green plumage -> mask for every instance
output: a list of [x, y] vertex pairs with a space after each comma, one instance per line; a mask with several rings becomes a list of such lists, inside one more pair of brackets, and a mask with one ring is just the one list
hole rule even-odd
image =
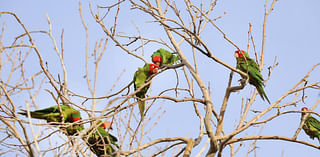
[[[136, 90], [143, 85], [149, 76], [149, 71], [147, 63], [143, 68], [139, 68], [138, 71], [135, 72], [134, 79], [134, 89]], [[145, 98], [145, 95], [148, 89], [149, 89], [149, 85], [145, 87], [142, 90], [137, 93], [136, 94], [137, 97], [141, 99]], [[138, 100], [139, 110], [142, 118], [144, 112], [145, 106], [145, 102], [143, 101]]]
[[74, 135], [78, 135], [80, 131], [81, 132], [83, 129], [84, 131], [84, 126], [81, 124], [82, 125], [78, 124], [76, 125], [74, 124], [70, 126], [64, 129], [62, 129], [66, 131], [66, 135], [70, 136]]
[[[259, 94], [263, 100], [267, 100], [270, 105], [270, 102], [263, 88], [264, 84], [263, 85], [264, 80], [260, 72], [259, 67], [255, 61], [249, 57], [248, 53], [244, 51], [241, 53], [238, 51], [235, 52], [239, 55], [238, 56], [237, 58], [236, 56], [237, 62], [236, 68], [240, 70], [245, 73], [249, 72], [248, 73], [249, 79], [249, 83], [255, 86]], [[243, 78], [245, 77], [243, 76], [242, 76]]]
[[[143, 85], [150, 76], [154, 73], [152, 68], [151, 70], [150, 67], [150, 66], [154, 66], [156, 69], [158, 66], [154, 64], [152, 64], [146, 63], [143, 68], [137, 68], [139, 69], [135, 72], [133, 80], [134, 84], [134, 89], [136, 90]], [[137, 93], [136, 94], [137, 97], [141, 99], [145, 98], [145, 93], [146, 95], [148, 88], [149, 90], [149, 85], [147, 86], [145, 86], [142, 90]], [[142, 118], [143, 116], [143, 115], [145, 107], [145, 101], [142, 101], [138, 100], [139, 109], [141, 116]]]
[[[313, 139], [316, 137], [318, 140], [320, 144], [320, 122], [316, 119], [310, 115], [309, 114], [305, 121], [302, 128], [303, 128], [303, 129], [308, 136]], [[303, 117], [302, 115], [301, 119], [301, 121]]]
[[155, 63], [153, 58], [156, 56], [160, 56], [162, 61], [160, 64], [161, 67], [164, 64], [169, 65], [173, 65], [177, 60], [178, 62], [179, 58], [177, 56], [170, 52], [164, 49], [161, 48], [159, 49], [155, 52], [153, 53], [151, 57], [154, 63]]
[[[55, 106], [51, 107], [39, 110], [31, 111], [30, 112], [31, 118], [40, 119], [46, 120], [48, 123], [53, 122], [62, 122], [62, 118], [58, 108], [58, 106]], [[60, 105], [62, 113], [64, 119], [64, 123], [72, 123], [81, 119], [81, 116], [79, 111], [68, 105]], [[72, 125], [64, 129], [67, 131], [67, 135], [73, 135], [79, 131], [83, 130], [83, 126], [82, 124], [78, 124], [76, 125]], [[25, 116], [27, 116], [27, 112], [26, 110], [22, 110], [22, 112], [19, 112], [17, 113]]]
[[[84, 128], [83, 124], [72, 124], [72, 125], [66, 128], [65, 127], [66, 133], [69, 137], [71, 135], [75, 135], [77, 134], [81, 131], [85, 129]], [[72, 122], [69, 123], [75, 122], [79, 120], [81, 120], [81, 116], [79, 111], [74, 111], [76, 112], [72, 112], [71, 116]]]
[[110, 155], [115, 152], [114, 147], [113, 149], [112, 145], [118, 148], [120, 147], [115, 143], [118, 141], [116, 137], [112, 135], [105, 131], [105, 129], [103, 126], [102, 120], [97, 122], [98, 127], [96, 129], [94, 128], [89, 131], [87, 135], [90, 137], [84, 137], [85, 142], [87, 139], [87, 143], [90, 148], [90, 150], [94, 153], [99, 157], [101, 156]]
[[[30, 112], [32, 118], [41, 119], [47, 120], [47, 122], [61, 122], [62, 118], [58, 109], [58, 106], [54, 106], [52, 107], [51, 107], [39, 110], [31, 111]], [[72, 117], [72, 113], [80, 111], [76, 110], [70, 106], [66, 105], [60, 105], [63, 117], [64, 117], [64, 122], [73, 122]], [[22, 112], [19, 112], [19, 114], [27, 116], [27, 112], [26, 110], [22, 110]]]

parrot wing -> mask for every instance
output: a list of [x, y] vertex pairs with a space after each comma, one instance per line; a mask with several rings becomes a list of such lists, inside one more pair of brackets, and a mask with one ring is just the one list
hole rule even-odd
[[[60, 113], [58, 109], [58, 106], [53, 106], [48, 108], [32, 111], [30, 113], [32, 118], [41, 119], [47, 120], [47, 122], [60, 122], [61, 120]], [[68, 105], [60, 105], [62, 111], [63, 117], [64, 115], [65, 122], [73, 122], [71, 119], [71, 114], [76, 111], [78, 111]], [[22, 110], [22, 112], [18, 112], [18, 114], [24, 115], [27, 116], [27, 112], [26, 110]]]
[[[148, 77], [148, 70], [147, 73], [144, 67], [144, 70], [140, 69], [135, 73], [134, 78], [134, 89], [136, 90], [144, 84]], [[149, 88], [149, 86], [147, 86], [142, 89], [142, 90], [137, 93], [136, 94], [137, 97], [142, 99], [146, 97], [145, 96], [146, 93]], [[145, 102], [143, 101], [139, 101], [138, 99], [138, 101], [139, 110], [142, 118], [143, 115], [145, 106]]]
[[[259, 70], [259, 67], [254, 60], [250, 59], [251, 58], [246, 58], [246, 60], [243, 59], [238, 62], [237, 67], [237, 68], [246, 73], [248, 70], [248, 74], [250, 78], [248, 79], [252, 79], [256, 81], [253, 82], [256, 82], [260, 84], [264, 81], [264, 80]], [[247, 59], [247, 63], [246, 61]], [[248, 62], [248, 66], [247, 64]]]
[[161, 56], [161, 57], [163, 60], [163, 64], [169, 65], [173, 65], [178, 59], [178, 57], [174, 55], [172, 55], [174, 54], [164, 49], [159, 49], [158, 52], [160, 52]]
[[[51, 122], [55, 122], [58, 121], [54, 118], [52, 118], [59, 115], [59, 114], [57, 106], [52, 106], [54, 107], [51, 107], [39, 110], [31, 111], [30, 113], [32, 118], [41, 119], [47, 120], [47, 122], [49, 118]], [[17, 113], [23, 115], [27, 116], [27, 110], [20, 110], [23, 112], [19, 112]]]
[[[247, 60], [243, 59], [239, 59], [237, 62], [237, 68], [246, 73], [247, 71], [248, 73], [249, 79], [249, 83], [255, 86], [259, 94], [263, 100], [266, 99], [270, 105], [270, 101], [267, 96], [265, 92], [264, 91], [263, 86], [264, 86], [263, 82], [264, 80], [260, 72], [259, 67], [256, 63], [255, 61], [248, 57], [245, 59]], [[242, 77], [244, 77], [243, 75]]]
[[311, 116], [311, 117], [308, 118], [308, 122], [310, 125], [312, 127], [318, 131], [320, 132], [320, 122], [318, 120]]

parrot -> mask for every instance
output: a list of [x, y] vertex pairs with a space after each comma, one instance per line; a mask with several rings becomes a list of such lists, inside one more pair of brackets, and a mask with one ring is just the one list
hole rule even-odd
[[[320, 144], [320, 122], [309, 114], [306, 119], [303, 125], [303, 127], [302, 127], [306, 134], [312, 139], [314, 139], [315, 136], [318, 140]], [[300, 110], [303, 111], [307, 111], [310, 110], [306, 107], [304, 107]], [[304, 115], [307, 113], [302, 113], [301, 116], [301, 120], [302, 122]]]
[[[74, 124], [65, 128], [66, 132], [66, 133], [68, 136], [73, 135], [75, 135], [81, 131], [85, 129], [84, 128], [83, 124]], [[76, 122], [82, 119], [79, 111], [76, 111], [71, 114], [72, 120], [73, 121], [69, 123], [71, 123]]]
[[166, 65], [173, 65], [177, 60], [178, 62], [179, 58], [177, 56], [170, 52], [164, 49], [161, 48], [157, 50], [157, 51], [152, 54], [151, 59], [152, 57], [152, 61], [155, 65], [156, 64], [161, 67], [161, 66], [165, 64]]
[[110, 145], [113, 145], [118, 148], [120, 147], [115, 143], [119, 140], [116, 137], [105, 131], [105, 130], [107, 127], [107, 122], [103, 123], [100, 119], [97, 123], [97, 127], [98, 126], [96, 129], [94, 128], [88, 131], [87, 136], [89, 137], [84, 137], [85, 142], [87, 139], [87, 143], [90, 148], [90, 150], [94, 153], [99, 157], [104, 156], [106, 151], [106, 154], [110, 155], [115, 151], [113, 147]]
[[[62, 118], [59, 111], [58, 106], [53, 106], [51, 107], [39, 110], [31, 111], [30, 114], [32, 118], [41, 119], [46, 120], [48, 123], [53, 122], [61, 122], [62, 120]], [[64, 117], [64, 123], [72, 123], [81, 120], [81, 115], [79, 111], [68, 105], [60, 105], [63, 117]], [[76, 125], [72, 125], [66, 128], [67, 134], [68, 135], [73, 135], [77, 133], [78, 131], [82, 131], [84, 128], [82, 124], [74, 124]], [[25, 116], [27, 116], [27, 111], [25, 110], [20, 110], [23, 112], [19, 112], [17, 113]]]
[[[136, 90], [144, 84], [149, 77], [153, 74], [157, 73], [159, 66], [155, 64], [146, 63], [143, 68], [137, 68], [139, 69], [135, 72], [133, 80], [134, 84], [134, 89]], [[145, 98], [145, 95], [148, 89], [149, 89], [149, 85], [145, 87], [142, 90], [137, 93], [136, 94], [137, 97], [141, 99]], [[143, 117], [143, 115], [145, 107], [145, 102], [143, 101], [138, 100], [140, 115], [141, 113], [141, 117]]]
[[[248, 70], [249, 82], [249, 83], [255, 86], [259, 94], [263, 100], [267, 100], [269, 104], [271, 104], [263, 88], [264, 84], [263, 83], [264, 80], [260, 72], [259, 67], [255, 61], [249, 57], [248, 53], [242, 50], [239, 50], [235, 51], [235, 57], [237, 61], [236, 68], [240, 70], [245, 73], [247, 73]], [[242, 77], [244, 77], [243, 75]]]

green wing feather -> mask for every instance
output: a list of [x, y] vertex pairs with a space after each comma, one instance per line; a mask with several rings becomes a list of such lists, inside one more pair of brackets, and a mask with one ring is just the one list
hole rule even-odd
[[[149, 69], [148, 71], [149, 64], [147, 64], [143, 67], [145, 68], [139, 68], [139, 70], [135, 72], [134, 79], [134, 89], [136, 90], [143, 85], [148, 78], [149, 76]], [[137, 93], [136, 94], [137, 97], [141, 99], [145, 98], [145, 93], [146, 95], [148, 88], [149, 90], [149, 85], [145, 87], [142, 90]], [[143, 115], [145, 107], [145, 102], [143, 101], [138, 100], [138, 104], [141, 117], [143, 117]]]
[[[249, 83], [255, 86], [259, 94], [263, 100], [266, 99], [270, 105], [270, 102], [263, 88], [264, 84], [263, 83], [264, 80], [259, 70], [259, 66], [257, 65], [255, 61], [248, 57], [246, 57], [246, 61], [244, 58], [240, 58], [237, 60], [237, 64], [236, 68], [237, 68], [246, 73], [248, 68], [249, 82]], [[248, 64], [248, 65], [246, 64], [247, 62]], [[242, 77], [244, 77], [243, 75]]]
[[308, 118], [308, 121], [311, 126], [316, 130], [320, 132], [320, 122], [318, 120], [311, 116], [312, 117]]
[[[47, 122], [61, 122], [60, 112], [59, 111], [57, 106], [52, 106], [54, 107], [51, 107], [39, 110], [31, 111], [30, 113], [32, 118], [41, 119], [47, 120]], [[75, 109], [68, 105], [60, 105], [62, 113], [64, 117], [64, 122], [73, 122], [72, 119], [72, 113], [76, 112], [80, 112], [79, 111]], [[27, 112], [26, 110], [22, 110], [22, 112], [18, 112], [19, 114], [27, 116]]]
[[[33, 118], [46, 120], [48, 122], [61, 122], [62, 120], [58, 107], [59, 106], [53, 106], [48, 108], [32, 111], [30, 113], [31, 117]], [[80, 121], [81, 117], [80, 111], [77, 110], [68, 105], [60, 105], [63, 117], [64, 117], [64, 122], [67, 123], [73, 123], [75, 118], [77, 118], [78, 121], [79, 119]], [[67, 136], [74, 135], [79, 132], [83, 130], [84, 128], [83, 124], [74, 124], [72, 125], [67, 127], [67, 128], [62, 127], [60, 128], [65, 131], [64, 132]], [[22, 110], [22, 112], [18, 112], [19, 114], [27, 116], [27, 112], [26, 110]]]
[[163, 60], [163, 64], [169, 65], [173, 65], [175, 61], [174, 62], [174, 57], [173, 57], [174, 55], [170, 52], [164, 49], [160, 49], [157, 51], [160, 51], [161, 57]]
[[[55, 113], [59, 113], [58, 108], [57, 106], [52, 106], [54, 107], [51, 107], [39, 110], [31, 111], [30, 114], [32, 118], [40, 119], [44, 119], [46, 120], [48, 116], [53, 116], [57, 114]], [[24, 115], [27, 116], [27, 112], [26, 110], [22, 110], [22, 112], [18, 112], [18, 114]]]
[[172, 65], [180, 59], [177, 56], [170, 52], [164, 49], [161, 48], [159, 49], [155, 52], [154, 52], [152, 56], [151, 55], [152, 58], [156, 56], [160, 56], [162, 58], [162, 62], [161, 66], [163, 64], [168, 65]]
[[309, 134], [309, 137], [313, 139], [315, 136], [318, 140], [320, 144], [320, 122], [316, 119], [310, 115], [309, 115], [305, 121], [305, 122], [302, 128], [303, 128], [303, 129], [308, 136]]

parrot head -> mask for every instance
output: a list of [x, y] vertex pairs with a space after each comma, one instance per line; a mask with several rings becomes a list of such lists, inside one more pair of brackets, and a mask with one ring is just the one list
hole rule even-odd
[[71, 114], [72, 118], [72, 122], [75, 122], [81, 120], [81, 116], [79, 111], [75, 112], [74, 112]]
[[161, 56], [155, 56], [152, 58], [152, 62], [159, 66], [162, 64], [162, 60]]
[[235, 51], [235, 55], [234, 53], [235, 58], [240, 58], [244, 56], [247, 57], [249, 57], [248, 53], [247, 53], [243, 50], [239, 50]]
[[[304, 107], [300, 110], [303, 111], [308, 111], [310, 110], [306, 107]], [[302, 117], [303, 116], [307, 113], [302, 113]]]
[[158, 70], [159, 66], [156, 64], [150, 64], [149, 67], [149, 74], [154, 74], [158, 72]]

